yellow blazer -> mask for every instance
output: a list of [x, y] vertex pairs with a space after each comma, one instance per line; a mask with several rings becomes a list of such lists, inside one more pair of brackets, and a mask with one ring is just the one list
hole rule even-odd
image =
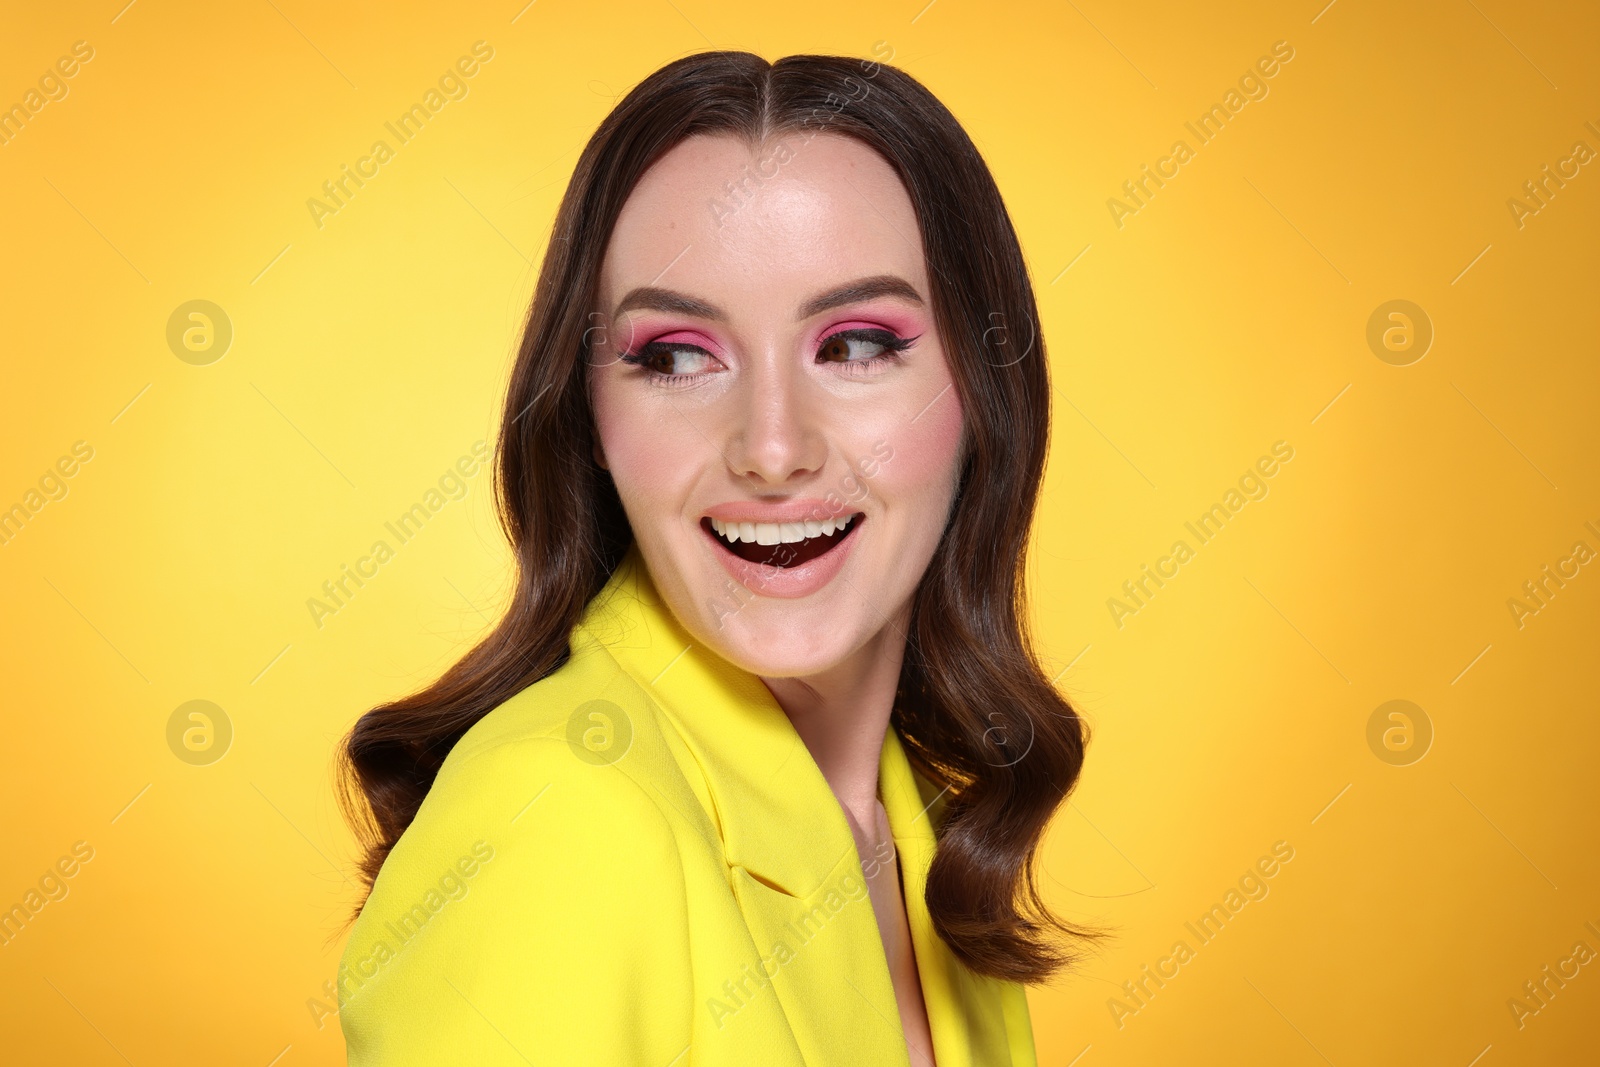
[[[347, 944], [336, 983], [351, 1065], [637, 1064], [652, 1067], [810, 1067], [909, 1064], [885, 953], [854, 840], [840, 805], [786, 715], [760, 680], [691, 640], [664, 605], [634, 549], [572, 634], [570, 662], [491, 711], [454, 746], [412, 824], [390, 854]], [[1024, 987], [972, 974], [936, 935], [924, 899], [938, 793], [912, 768], [892, 726], [881, 752], [880, 789], [901, 866], [909, 924], [939, 1067], [1037, 1067]]]

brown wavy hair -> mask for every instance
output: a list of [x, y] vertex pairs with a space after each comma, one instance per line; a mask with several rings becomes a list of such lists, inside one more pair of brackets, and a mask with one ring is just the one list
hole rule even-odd
[[917, 769], [946, 792], [936, 818], [938, 845], [927, 880], [926, 902], [939, 935], [973, 972], [1004, 979], [1039, 983], [1078, 957], [1078, 944], [1099, 934], [1054, 917], [1039, 894], [1034, 867], [1045, 828], [1078, 779], [1088, 732], [1077, 713], [1044, 674], [1026, 627], [1025, 557], [1047, 450], [1050, 387], [1035, 298], [1014, 228], [991, 173], [956, 119], [922, 84], [895, 67], [841, 56], [793, 55], [771, 63], [748, 52], [716, 51], [682, 57], [650, 75], [617, 104], [587, 143], [560, 204], [508, 387], [496, 453], [496, 502], [517, 563], [512, 602], [493, 630], [425, 690], [370, 710], [356, 722], [340, 751], [339, 800], [363, 847], [360, 869], [368, 892], [391, 849], [412, 820], [451, 748], [483, 715], [567, 661], [570, 633], [633, 539], [612, 479], [593, 459], [595, 431], [585, 389], [585, 349], [604, 251], [625, 199], [651, 164], [691, 135], [730, 134], [755, 147], [780, 134], [849, 136], [874, 149], [897, 171], [918, 217], [932, 293], [931, 304], [964, 412], [966, 451], [949, 523], [914, 597], [906, 654], [891, 720]]

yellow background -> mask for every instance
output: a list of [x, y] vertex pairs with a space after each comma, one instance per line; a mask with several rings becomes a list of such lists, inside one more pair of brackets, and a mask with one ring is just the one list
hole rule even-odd
[[[1548, 1064], [1592, 1061], [1600, 1012], [1600, 964], [1590, 963], [1520, 1028], [1506, 1002], [1600, 927], [1595, 771], [1600, 568], [1589, 563], [1520, 628], [1506, 603], [1581, 540], [1600, 551], [1595, 431], [1600, 164], [1590, 163], [1519, 229], [1506, 202], [1580, 140], [1600, 151], [1595, 15], [1577, 6], [1458, 0], [1409, 4], [1082, 4], [573, 2], [337, 5], [279, 0], [230, 4], [108, 3], [14, 7], [0, 41], [0, 105], [18, 101], [77, 40], [95, 55], [0, 153], [4, 325], [0, 508], [18, 502], [77, 440], [95, 454], [0, 552], [5, 699], [0, 906], [10, 906], [80, 840], [95, 854], [0, 955], [5, 1057], [13, 1062], [340, 1064], [338, 1020], [308, 1008], [336, 967], [354, 852], [331, 797], [331, 747], [364, 708], [420, 686], [458, 656], [503, 603], [507, 566], [482, 473], [319, 629], [305, 604], [494, 427], [498, 401], [552, 216], [579, 148], [619, 95], [666, 60], [711, 47], [889, 56], [946, 101], [985, 153], [1012, 211], [1035, 277], [1057, 389], [1052, 457], [1033, 567], [1040, 644], [1095, 728], [1085, 775], [1046, 848], [1044, 885], [1064, 913], [1117, 931], [1079, 973], [1031, 994], [1041, 1064]], [[495, 49], [469, 86], [319, 230], [305, 205], [479, 39]], [[1295, 458], [1120, 628], [1107, 604], [1280, 439]], [[1436, 335], [1421, 361], [1394, 367], [1367, 346], [1368, 316], [1393, 298], [1424, 308]], [[235, 736], [221, 761], [193, 767], [167, 747], [168, 717], [195, 698], [224, 708]], [[235, 333], [223, 359], [195, 367], [167, 347], [168, 316], [194, 298], [223, 307]], [[1435, 737], [1420, 762], [1391, 766], [1367, 745], [1367, 719], [1392, 698], [1423, 708]], [[1184, 130], [1280, 39], [1295, 55], [1209, 145]], [[1184, 930], [1280, 840], [1295, 857], [1204, 947]], [[1106, 202], [1181, 137], [1196, 156], [1119, 229]], [[1107, 1002], [1182, 938], [1195, 957], [1120, 1026]]]

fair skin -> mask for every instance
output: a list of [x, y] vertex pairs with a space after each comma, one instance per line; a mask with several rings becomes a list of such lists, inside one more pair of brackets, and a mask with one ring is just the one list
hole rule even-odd
[[645, 563], [669, 608], [691, 635], [730, 662], [762, 678], [791, 721], [837, 798], [855, 837], [883, 940], [912, 1063], [933, 1064], [933, 1050], [887, 818], [878, 796], [878, 767], [903, 659], [912, 598], [944, 530], [960, 469], [962, 414], [934, 318], [915, 210], [895, 172], [876, 152], [845, 136], [790, 133], [755, 148], [727, 135], [696, 136], [675, 147], [647, 172], [629, 196], [606, 250], [590, 341], [590, 390], [598, 436], [596, 459], [611, 472]]

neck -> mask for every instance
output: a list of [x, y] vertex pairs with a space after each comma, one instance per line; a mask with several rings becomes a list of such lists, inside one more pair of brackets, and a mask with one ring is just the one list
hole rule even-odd
[[864, 826], [875, 825], [879, 765], [904, 656], [909, 605], [854, 655], [824, 673], [802, 677], [762, 679], [797, 731], [840, 803]]

